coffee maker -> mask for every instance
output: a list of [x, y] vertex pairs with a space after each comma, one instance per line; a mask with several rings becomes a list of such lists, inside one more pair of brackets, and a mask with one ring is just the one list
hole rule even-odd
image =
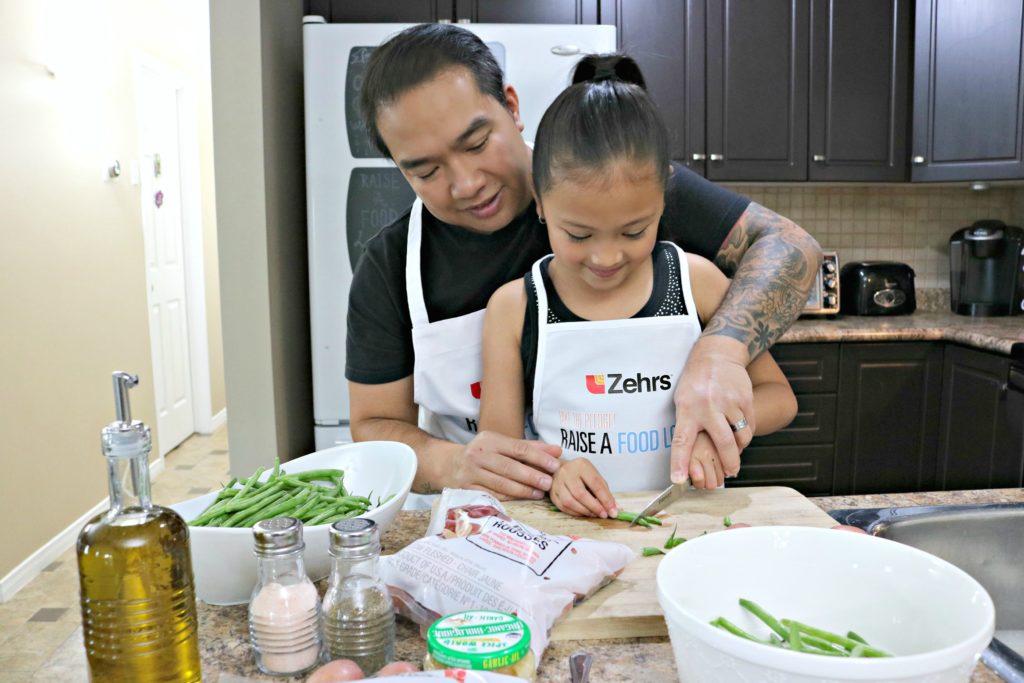
[[951, 310], [960, 315], [983, 316], [1000, 316], [1021, 314], [1024, 295], [1024, 232], [1020, 227], [1008, 226], [998, 220], [979, 220], [971, 226], [956, 231], [950, 238], [950, 268]]

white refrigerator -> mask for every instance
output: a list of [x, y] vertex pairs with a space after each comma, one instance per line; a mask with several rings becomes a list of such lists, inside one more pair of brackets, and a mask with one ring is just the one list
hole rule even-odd
[[[317, 451], [350, 441], [348, 385], [344, 375], [347, 307], [353, 269], [368, 238], [406, 212], [415, 195], [393, 163], [379, 155], [370, 141], [358, 113], [358, 93], [367, 60], [375, 47], [409, 24], [327, 24], [321, 17], [305, 17], [303, 30], [308, 238], [315, 435]], [[544, 110], [568, 84], [571, 70], [583, 54], [615, 51], [615, 27], [601, 25], [467, 24], [461, 25], [481, 37], [491, 49], [505, 73], [506, 82], [514, 86], [519, 94], [525, 139], [532, 141]]]

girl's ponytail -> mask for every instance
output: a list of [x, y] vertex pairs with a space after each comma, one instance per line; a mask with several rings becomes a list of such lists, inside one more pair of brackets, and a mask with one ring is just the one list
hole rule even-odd
[[633, 59], [625, 55], [617, 54], [591, 54], [582, 58], [575, 68], [572, 77], [572, 84], [588, 82], [598, 82], [606, 80], [617, 80], [636, 85], [645, 90], [646, 86], [645, 80], [639, 67]]
[[628, 56], [615, 54], [597, 55], [585, 55], [574, 69], [571, 85], [559, 95], [545, 113], [538, 128], [533, 152], [533, 180], [536, 193], [540, 196], [557, 181], [568, 178], [583, 181], [600, 176], [613, 163], [623, 161], [650, 166], [656, 178], [663, 182], [667, 180], [670, 161], [668, 131], [646, 89], [645, 80], [638, 65]]

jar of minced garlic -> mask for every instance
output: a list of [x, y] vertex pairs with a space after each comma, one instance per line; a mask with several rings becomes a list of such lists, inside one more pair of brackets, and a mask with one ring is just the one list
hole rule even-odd
[[513, 676], [532, 682], [536, 680], [536, 660], [530, 648], [531, 636], [529, 628], [522, 619], [502, 612], [482, 610], [472, 610], [449, 615], [438, 620], [429, 629], [427, 635], [427, 654], [424, 661], [424, 671], [456, 668], [479, 671], [486, 671]]

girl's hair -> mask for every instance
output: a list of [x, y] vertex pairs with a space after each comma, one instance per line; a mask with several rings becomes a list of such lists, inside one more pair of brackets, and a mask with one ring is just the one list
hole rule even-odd
[[663, 184], [667, 179], [670, 165], [668, 131], [655, 105], [647, 93], [644, 79], [636, 61], [624, 55], [587, 55], [575, 67], [571, 85], [560, 94], [544, 114], [537, 132], [533, 156], [533, 183], [538, 196], [550, 189], [555, 182], [566, 178], [587, 181], [599, 178], [611, 162], [622, 161], [652, 165], [658, 179]]

